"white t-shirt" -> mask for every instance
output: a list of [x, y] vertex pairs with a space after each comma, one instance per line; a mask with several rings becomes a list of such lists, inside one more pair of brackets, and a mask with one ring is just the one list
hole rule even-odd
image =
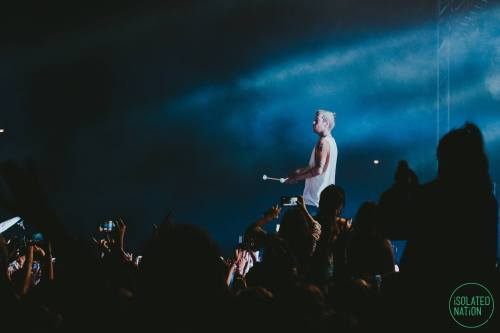
[[[337, 158], [338, 152], [336, 143], [333, 137], [329, 136], [325, 138], [330, 147], [329, 157], [326, 163], [326, 169], [323, 173], [319, 175], [305, 180], [305, 186], [303, 194], [304, 201], [306, 205], [319, 206], [319, 199], [320, 195], [324, 188], [332, 184], [335, 184], [335, 178]], [[309, 166], [315, 166], [315, 153], [316, 145], [312, 152], [309, 164]]]

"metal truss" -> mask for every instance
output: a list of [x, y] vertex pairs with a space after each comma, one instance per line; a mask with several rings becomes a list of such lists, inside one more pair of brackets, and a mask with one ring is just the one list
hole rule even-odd
[[450, 62], [452, 58], [452, 51], [453, 37], [461, 34], [459, 33], [472, 29], [477, 22], [480, 14], [488, 4], [489, 0], [437, 0], [437, 23], [436, 32], [437, 36], [436, 69], [436, 139], [438, 143], [441, 136], [450, 131], [451, 113], [451, 92], [450, 85], [451, 81]]

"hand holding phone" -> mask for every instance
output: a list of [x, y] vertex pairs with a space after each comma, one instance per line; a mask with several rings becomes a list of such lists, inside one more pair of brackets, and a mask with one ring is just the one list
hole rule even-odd
[[40, 245], [43, 243], [44, 239], [43, 234], [41, 233], [35, 233], [33, 234], [25, 237], [24, 240], [24, 246], [33, 245]]
[[99, 231], [104, 232], [112, 232], [116, 226], [116, 224], [113, 220], [109, 220], [104, 222], [99, 226]]
[[284, 207], [293, 207], [298, 205], [298, 197], [296, 196], [282, 196], [281, 199], [281, 206]]

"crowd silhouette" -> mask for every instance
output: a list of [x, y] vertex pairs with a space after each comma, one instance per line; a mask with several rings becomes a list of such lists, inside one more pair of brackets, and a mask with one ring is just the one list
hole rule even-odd
[[[245, 230], [244, 237], [233, 258], [223, 258], [217, 245], [207, 232], [196, 226], [176, 223], [170, 215], [154, 228], [140, 255], [129, 253], [126, 247], [126, 222], [118, 218], [109, 229], [102, 225], [99, 239], [75, 237], [51, 208], [33, 172], [12, 162], [2, 162], [0, 172], [9, 194], [2, 196], [2, 205], [13, 213], [22, 217], [25, 224], [43, 235], [43, 241], [29, 238], [23, 240], [0, 237], [0, 285], [1, 323], [3, 331], [71, 332], [76, 331], [186, 332], [215, 331], [257, 332], [339, 332], [369, 329], [404, 329], [457, 327], [448, 314], [448, 299], [452, 290], [462, 282], [473, 281], [484, 283], [497, 295], [499, 278], [497, 262], [498, 205], [494, 195], [481, 132], [475, 124], [467, 123], [443, 136], [437, 149], [438, 172], [434, 180], [422, 185], [406, 161], [400, 161], [395, 174], [395, 183], [382, 194], [378, 202], [363, 202], [352, 220], [341, 216], [347, 197], [341, 186], [331, 185], [321, 193], [318, 215], [311, 217], [301, 197], [293, 209], [273, 206]], [[398, 269], [390, 240], [407, 240], [407, 246]], [[278, 219], [280, 227], [276, 234], [266, 231], [265, 225]], [[495, 315], [486, 326], [491, 328], [500, 321]]]

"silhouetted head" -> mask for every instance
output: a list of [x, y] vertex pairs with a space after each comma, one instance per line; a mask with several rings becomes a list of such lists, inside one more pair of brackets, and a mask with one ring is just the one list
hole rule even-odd
[[286, 210], [284, 215], [280, 223], [279, 236], [285, 240], [290, 246], [292, 250], [299, 260], [303, 257], [310, 255], [313, 249], [313, 238], [310, 231], [309, 223], [300, 208], [294, 207]]
[[296, 279], [298, 271], [298, 266], [296, 258], [287, 242], [277, 235], [270, 234], [266, 241], [266, 245], [264, 249], [262, 264], [260, 267], [265, 274], [260, 278], [264, 280], [257, 281], [258, 285], [268, 288], [273, 291], [291, 283]]
[[400, 161], [399, 161], [397, 169], [395, 175], [395, 180], [396, 184], [401, 185], [418, 185], [418, 178], [416, 175], [413, 170], [411, 170], [409, 166], [407, 161], [403, 160], [402, 160]]
[[440, 141], [437, 150], [438, 166], [438, 178], [447, 184], [453, 184], [463, 186], [469, 188], [475, 188], [483, 190], [491, 191], [491, 181], [489, 175], [489, 170], [487, 157], [484, 148], [483, 138], [480, 129], [475, 125], [471, 123], [466, 123], [461, 128], [455, 129], [446, 134]]
[[368, 201], [363, 203], [358, 210], [354, 220], [354, 227], [356, 232], [360, 232], [373, 231], [376, 229], [378, 215], [377, 217], [377, 203]]
[[288, 294], [282, 295], [281, 302], [282, 309], [287, 314], [281, 324], [284, 332], [286, 328], [295, 328], [299, 331], [305, 331], [301, 326], [302, 330], [298, 329], [303, 322], [310, 320], [317, 322], [321, 320], [325, 307], [325, 298], [323, 293], [316, 285], [310, 284], [298, 283], [288, 290]]
[[221, 259], [219, 250], [213, 239], [203, 230], [197, 226], [181, 224], [175, 224], [160, 231], [145, 248], [138, 278], [137, 309], [139, 325], [149, 331], [160, 324], [165, 326], [168, 331], [184, 331], [189, 332], [200, 331], [202, 327], [209, 331], [213, 330], [213, 325], [218, 325], [220, 319], [219, 314], [225, 307], [227, 288], [225, 283], [226, 267]]
[[339, 215], [345, 204], [345, 193], [343, 189], [339, 186], [333, 184], [328, 186], [322, 191], [320, 195], [319, 208], [319, 216], [329, 216], [331, 217]]
[[147, 245], [141, 264], [141, 288], [151, 291], [160, 297], [166, 295], [173, 299], [195, 294], [203, 294], [209, 291], [217, 293], [223, 289], [225, 270], [221, 261], [218, 247], [207, 232], [196, 226], [184, 224], [174, 224], [168, 230], [164, 230]]
[[[273, 324], [276, 320], [276, 315], [275, 298], [271, 291], [262, 287], [249, 287], [249, 288], [238, 291], [235, 300], [232, 314], [225, 313], [224, 316], [232, 316], [234, 324], [239, 325], [237, 331], [242, 333], [249, 332], [267, 331], [272, 332], [276, 330]], [[249, 314], [251, 314], [251, 320], [249, 320]], [[246, 323], [243, 325], [240, 323]]]
[[262, 287], [258, 286], [256, 287], [251, 287], [238, 291], [236, 300], [239, 308], [247, 311], [243, 311], [242, 315], [245, 316], [252, 312], [258, 311], [260, 315], [264, 314], [263, 308], [268, 311], [271, 310], [270, 306], [274, 300], [274, 296], [272, 292]]

